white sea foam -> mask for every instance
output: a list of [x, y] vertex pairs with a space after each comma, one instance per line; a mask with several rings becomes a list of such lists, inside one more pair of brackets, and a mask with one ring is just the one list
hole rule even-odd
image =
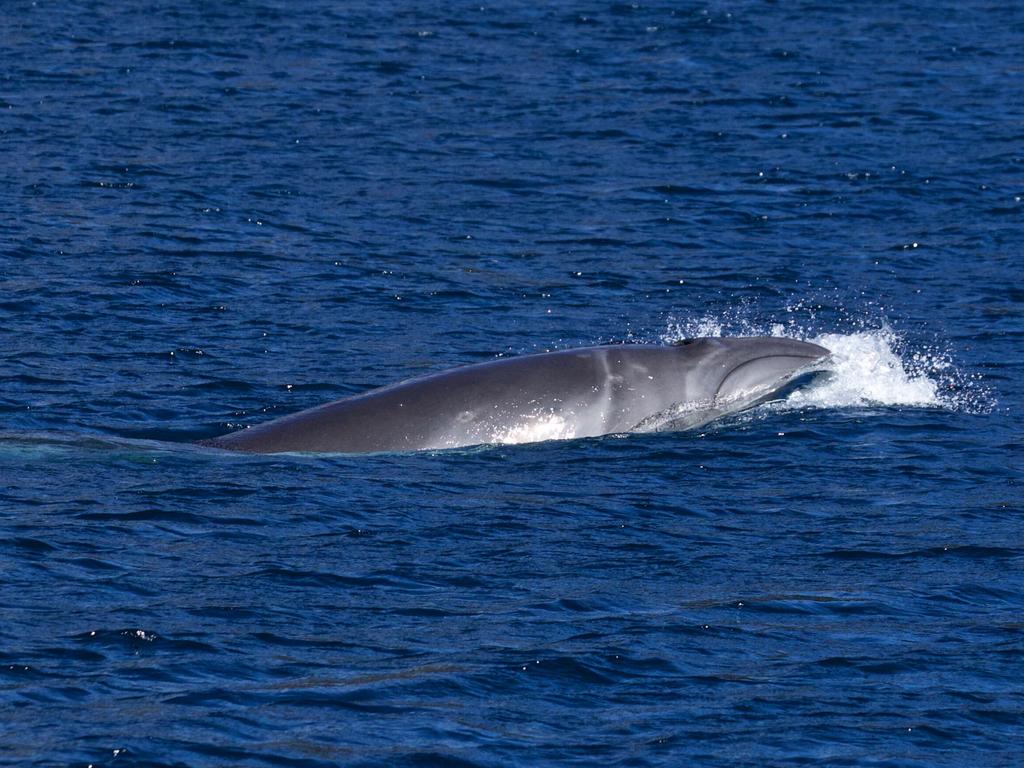
[[898, 339], [887, 329], [864, 331], [847, 335], [827, 334], [807, 339], [832, 351], [828, 376], [816, 380], [810, 386], [791, 392], [785, 403], [800, 407], [842, 408], [870, 405], [936, 407], [946, 406], [939, 394], [939, 383], [928, 375], [937, 372], [927, 359], [904, 361], [897, 352]]

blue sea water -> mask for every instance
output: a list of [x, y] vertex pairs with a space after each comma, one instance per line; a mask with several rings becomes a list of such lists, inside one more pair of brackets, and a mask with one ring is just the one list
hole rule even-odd
[[[10, 1], [0, 7], [0, 722], [0, 764], [125, 766], [540, 765], [740, 765], [1015, 766], [1024, 763], [1024, 384], [1024, 5], [968, 2], [405, 3]], [[407, 377], [491, 358], [580, 345], [754, 333], [817, 339], [835, 352], [835, 373], [777, 403], [696, 431], [548, 441], [420, 454], [247, 456], [202, 449], [191, 442]]]

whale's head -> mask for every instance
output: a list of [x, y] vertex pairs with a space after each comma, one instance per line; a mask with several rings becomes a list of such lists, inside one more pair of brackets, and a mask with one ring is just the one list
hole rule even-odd
[[685, 381], [685, 398], [668, 423], [672, 429], [697, 427], [723, 415], [744, 409], [777, 396], [812, 373], [827, 370], [831, 352], [813, 343], [784, 338], [763, 337], [690, 338], [676, 343]]
[[716, 404], [723, 405], [736, 401], [746, 404], [774, 394], [794, 380], [808, 374], [826, 369], [831, 353], [825, 348], [813, 343], [784, 338], [761, 337], [745, 338], [703, 338], [703, 359], [700, 369], [705, 380], [704, 385]]

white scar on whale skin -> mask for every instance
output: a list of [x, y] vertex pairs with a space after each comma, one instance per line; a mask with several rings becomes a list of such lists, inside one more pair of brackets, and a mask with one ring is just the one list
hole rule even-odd
[[688, 339], [672, 345], [618, 345], [570, 349], [480, 363], [404, 381], [313, 408], [201, 443], [226, 450], [266, 453], [293, 452], [396, 452], [461, 447], [486, 443], [517, 443], [596, 436], [634, 431], [695, 428], [721, 416], [759, 403], [807, 372], [824, 369], [830, 351], [815, 344], [783, 338], [749, 337]]

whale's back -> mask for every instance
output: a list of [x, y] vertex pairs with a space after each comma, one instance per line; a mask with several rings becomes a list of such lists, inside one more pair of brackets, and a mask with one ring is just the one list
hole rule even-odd
[[478, 444], [594, 436], [644, 428], [675, 409], [691, 408], [697, 416], [689, 419], [677, 418], [679, 426], [693, 426], [741, 407], [786, 382], [794, 371], [829, 354], [819, 347], [790, 339], [701, 339], [679, 346], [624, 345], [581, 348], [496, 360], [419, 377], [326, 404], [204, 442], [212, 447], [251, 452], [383, 452], [449, 448]]

